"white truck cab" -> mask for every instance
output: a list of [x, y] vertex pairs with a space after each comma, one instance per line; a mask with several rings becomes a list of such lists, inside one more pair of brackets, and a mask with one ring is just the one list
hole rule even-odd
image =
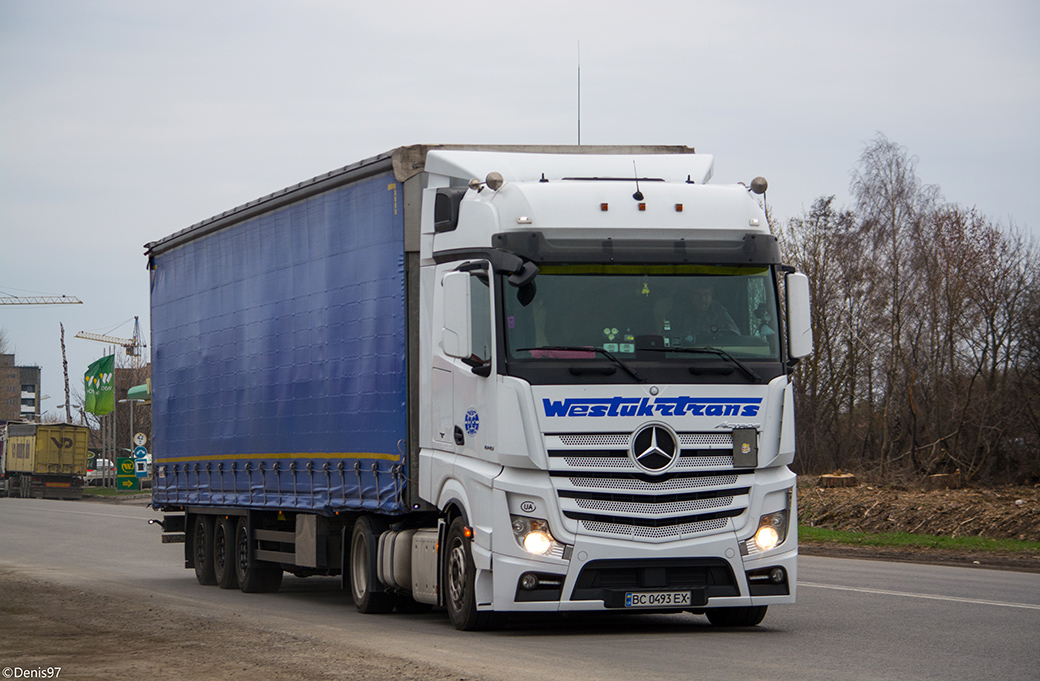
[[792, 362], [811, 352], [806, 280], [781, 264], [779, 250], [755, 195], [746, 186], [711, 186], [712, 158], [704, 155], [598, 155], [486, 153], [448, 150], [428, 152], [421, 233], [421, 366], [421, 438], [420, 495], [444, 514], [448, 542], [446, 606], [458, 627], [478, 626], [483, 612], [645, 608], [706, 611], [719, 623], [756, 624], [770, 604], [795, 601], [797, 543], [795, 494]]

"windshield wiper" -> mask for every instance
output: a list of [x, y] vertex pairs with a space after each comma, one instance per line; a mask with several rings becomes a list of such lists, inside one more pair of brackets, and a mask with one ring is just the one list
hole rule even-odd
[[638, 381], [642, 383], [647, 381], [643, 377], [610, 352], [600, 348], [589, 346], [540, 346], [529, 348], [520, 348], [515, 350], [516, 352], [547, 351], [590, 352], [602, 354], [629, 374]]
[[719, 348], [707, 346], [699, 347], [672, 347], [650, 348], [638, 348], [639, 351], [672, 352], [688, 353], [711, 354], [724, 358], [741, 370], [745, 375], [756, 382], [761, 383], [762, 379], [754, 370], [735, 358], [727, 352]]

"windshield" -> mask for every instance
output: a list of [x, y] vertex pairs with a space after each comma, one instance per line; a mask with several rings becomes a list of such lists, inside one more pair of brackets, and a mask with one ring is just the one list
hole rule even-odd
[[[748, 267], [687, 265], [544, 265], [536, 279], [534, 292], [514, 289], [506, 292], [504, 305], [507, 360], [604, 360], [602, 350], [625, 362], [686, 362], [779, 361], [776, 293], [771, 269], [763, 266]], [[723, 352], [704, 352], [704, 347]]]

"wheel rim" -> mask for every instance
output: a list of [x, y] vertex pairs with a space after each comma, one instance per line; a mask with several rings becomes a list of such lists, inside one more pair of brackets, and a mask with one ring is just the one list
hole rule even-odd
[[355, 602], [359, 602], [364, 596], [367, 591], [368, 554], [366, 542], [363, 536], [356, 536], [351, 551], [351, 582], [353, 594]]
[[461, 540], [455, 539], [452, 544], [449, 556], [449, 566], [448, 585], [450, 602], [456, 611], [462, 612], [466, 583], [466, 552]]
[[214, 564], [218, 571], [223, 572], [227, 562], [226, 537], [222, 525], [218, 524], [215, 530], [214, 543]]
[[238, 574], [240, 578], [245, 575], [248, 567], [248, 539], [246, 529], [243, 527], [237, 531], [237, 564]]
[[205, 563], [205, 548], [206, 540], [205, 523], [201, 521], [196, 525], [195, 538], [195, 562], [197, 566]]

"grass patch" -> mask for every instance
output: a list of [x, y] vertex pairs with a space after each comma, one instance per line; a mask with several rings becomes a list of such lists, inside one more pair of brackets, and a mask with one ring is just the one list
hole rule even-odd
[[911, 534], [906, 532], [874, 534], [799, 526], [799, 538], [803, 540], [880, 547], [914, 547], [969, 551], [990, 551], [1040, 553], [1040, 542], [978, 537], [955, 537]]
[[83, 492], [84, 496], [100, 496], [107, 497], [130, 496], [135, 496], [145, 494], [150, 495], [151, 490], [135, 490], [125, 491], [111, 488], [95, 487], [84, 487]]

